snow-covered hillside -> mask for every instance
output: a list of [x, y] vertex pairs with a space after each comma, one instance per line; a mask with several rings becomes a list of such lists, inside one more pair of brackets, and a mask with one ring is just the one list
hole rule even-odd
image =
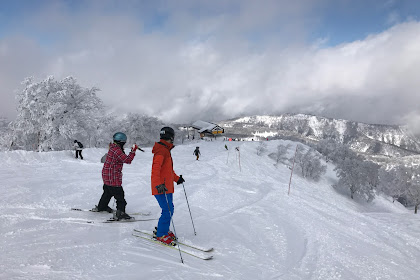
[[285, 139], [291, 136], [311, 141], [317, 141], [323, 139], [333, 139], [340, 143], [349, 145], [354, 150], [362, 153], [376, 155], [383, 155], [389, 157], [398, 157], [416, 154], [420, 154], [420, 140], [411, 132], [407, 126], [370, 124], [360, 123], [347, 120], [326, 118], [325, 117], [302, 114], [283, 114], [276, 116], [255, 116], [245, 117], [219, 122], [219, 125], [225, 128], [225, 132], [233, 137], [244, 138], [246, 135], [256, 137], [271, 137]]
[[[287, 195], [290, 171], [285, 165], [276, 167], [266, 154], [256, 156], [257, 142], [244, 142], [200, 141], [175, 147], [173, 151], [174, 169], [186, 179], [185, 186], [197, 233], [195, 237], [182, 186], [176, 186], [174, 222], [179, 239], [214, 248], [214, 260], [204, 261], [185, 255], [183, 265], [177, 251], [132, 236], [133, 229], [152, 230], [157, 221], [106, 224], [102, 222], [111, 214], [69, 211], [71, 207], [90, 208], [96, 205], [102, 193], [101, 168], [100, 158], [106, 151], [102, 149], [84, 149], [84, 161], [74, 159], [70, 151], [42, 153], [18, 151], [0, 153], [1, 194], [0, 199], [0, 279], [242, 279], [323, 279], [417, 279], [420, 274], [420, 218], [397, 203], [393, 204], [385, 198], [380, 197], [370, 204], [358, 203], [336, 193], [330, 186], [336, 180], [331, 164], [326, 175], [318, 184], [295, 176], [292, 181], [291, 194]], [[145, 147], [145, 153], [139, 152], [131, 165], [124, 165], [123, 184], [128, 204], [126, 212], [151, 211], [153, 217], [158, 217], [160, 208], [150, 191], [151, 149]], [[281, 141], [268, 141], [268, 152], [273, 152]], [[202, 155], [197, 162], [192, 151], [199, 145]], [[224, 144], [228, 145], [230, 151], [225, 151]], [[86, 220], [96, 221], [89, 224]], [[240, 154], [235, 150], [239, 146]]]

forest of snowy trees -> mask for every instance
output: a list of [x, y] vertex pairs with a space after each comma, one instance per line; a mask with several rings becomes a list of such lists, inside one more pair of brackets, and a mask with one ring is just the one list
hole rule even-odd
[[[330, 138], [319, 141], [315, 144], [308, 144], [309, 148], [298, 143], [296, 150], [291, 151], [291, 145], [278, 145], [276, 151], [269, 153], [269, 157], [275, 161], [275, 165], [284, 164], [291, 167], [293, 160], [296, 174], [308, 180], [318, 181], [326, 172], [326, 166], [322, 164], [321, 157], [327, 162], [333, 162], [335, 166], [335, 171], [339, 180], [333, 186], [338, 192], [349, 195], [351, 199], [359, 198], [368, 202], [373, 200], [375, 196], [382, 193], [391, 197], [394, 201], [398, 200], [406, 206], [413, 206], [416, 214], [420, 203], [420, 169], [412, 165], [408, 166], [402, 165], [398, 165], [390, 167], [386, 165], [382, 166], [367, 159], [351, 150], [348, 145], [341, 144]], [[263, 141], [257, 148], [257, 154], [260, 155], [266, 148]], [[292, 158], [289, 154], [293, 154]]]
[[153, 143], [156, 139], [157, 133], [164, 124], [159, 119], [135, 113], [125, 114], [121, 116], [107, 113], [101, 99], [97, 96], [98, 88], [85, 88], [79, 85], [74, 77], [67, 77], [60, 81], [55, 80], [52, 76], [38, 82], [31, 78], [27, 78], [22, 82], [24, 89], [17, 94], [17, 118], [8, 124], [5, 119], [0, 119], [0, 128], [1, 132], [0, 145], [3, 150], [14, 150], [18, 149], [40, 151], [62, 150], [71, 148], [75, 139], [81, 141], [85, 147], [106, 147], [112, 138], [113, 133], [117, 131], [123, 131], [127, 134], [129, 142], [144, 145]]
[[331, 160], [336, 166], [335, 170], [339, 179], [334, 187], [340, 191], [349, 192], [352, 199], [356, 195], [370, 201], [374, 198], [377, 193], [383, 193], [391, 197], [395, 200], [398, 200], [407, 206], [414, 206], [414, 211], [416, 214], [420, 203], [420, 170], [418, 166], [410, 165], [411, 166], [399, 165], [390, 167], [386, 165], [381, 166], [367, 159], [351, 150], [348, 146], [336, 142], [330, 139], [326, 139], [318, 142], [316, 148], [320, 153], [324, 155], [327, 161]]

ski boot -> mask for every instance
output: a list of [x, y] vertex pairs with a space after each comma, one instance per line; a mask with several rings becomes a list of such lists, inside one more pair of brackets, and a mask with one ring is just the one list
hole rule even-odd
[[168, 234], [166, 234], [172, 238], [172, 240], [176, 241], [177, 239], [173, 232], [172, 231], [168, 231]]
[[113, 209], [108, 206], [107, 205], [107, 209], [105, 210], [99, 210], [97, 205], [95, 205], [95, 207], [91, 209], [91, 212], [98, 212], [107, 211], [109, 213], [113, 213], [114, 211]]
[[135, 219], [124, 212], [120, 210], [116, 210], [118, 211], [114, 212], [113, 218], [116, 220], [126, 220]]
[[[175, 235], [172, 231], [168, 231], [167, 235], [171, 237], [172, 239], [172, 240], [176, 241], [177, 239]], [[157, 229], [157, 227], [155, 227], [155, 230], [154, 228], [153, 233], [154, 237], [156, 237]]]
[[175, 246], [176, 246], [176, 244], [174, 240], [168, 235], [163, 235], [165, 236], [158, 237], [154, 236], [154, 239], [161, 242], [166, 245]]

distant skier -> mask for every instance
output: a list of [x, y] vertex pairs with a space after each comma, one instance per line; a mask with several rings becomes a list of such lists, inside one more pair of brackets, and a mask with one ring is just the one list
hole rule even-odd
[[127, 156], [124, 152], [124, 146], [127, 140], [127, 136], [123, 132], [118, 132], [113, 135], [113, 143], [111, 143], [109, 149], [102, 171], [103, 184], [103, 193], [98, 204], [92, 211], [96, 212], [107, 211], [112, 213], [113, 211], [108, 205], [112, 197], [115, 198], [117, 205], [117, 210], [114, 214], [114, 219], [120, 220], [125, 219], [132, 219], [132, 217], [125, 213], [125, 210], [127, 203], [124, 197], [125, 196], [122, 184], [122, 169], [124, 163], [130, 164], [134, 158], [138, 147], [136, 144], [133, 145], [129, 154]]
[[228, 148], [226, 144], [225, 145], [225, 149], [228, 150]]
[[77, 159], [80, 154], [80, 159], [83, 160], [82, 152], [83, 146], [84, 145], [80, 142], [76, 140], [74, 140], [75, 157]]
[[199, 157], [201, 154], [199, 150], [199, 146], [198, 148], [197, 146], [193, 153], [196, 157], [196, 160], [199, 160]]
[[178, 176], [173, 169], [173, 162], [171, 154], [171, 151], [174, 147], [173, 142], [175, 134], [173, 129], [169, 127], [163, 127], [160, 132], [160, 141], [155, 143], [152, 152], [154, 154], [151, 175], [151, 185], [152, 195], [154, 195], [162, 211], [155, 234], [156, 240], [166, 244], [171, 244], [176, 238], [172, 231], [169, 230], [171, 219], [174, 213], [173, 197], [174, 189], [174, 183], [175, 181], [178, 185], [186, 181], [182, 177], [182, 175]]

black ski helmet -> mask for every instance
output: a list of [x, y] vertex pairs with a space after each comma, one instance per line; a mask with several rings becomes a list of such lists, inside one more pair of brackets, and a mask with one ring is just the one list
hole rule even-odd
[[174, 130], [170, 127], [163, 127], [160, 131], [160, 139], [167, 140], [172, 140], [173, 142], [175, 134]]
[[115, 142], [119, 142], [124, 143], [127, 141], [127, 137], [126, 134], [125, 134], [121, 132], [118, 132], [113, 135], [113, 139]]

